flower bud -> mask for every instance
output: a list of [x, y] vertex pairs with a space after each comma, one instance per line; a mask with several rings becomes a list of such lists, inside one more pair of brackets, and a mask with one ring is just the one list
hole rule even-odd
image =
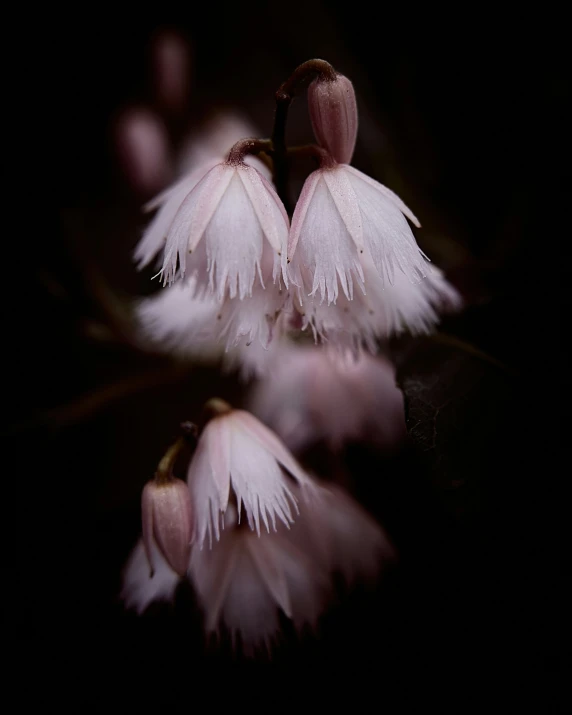
[[152, 481], [145, 485], [142, 496], [142, 513], [143, 541], [152, 574], [154, 567], [152, 556], [153, 551], [152, 547], [153, 541], [169, 565], [178, 574], [184, 577], [189, 565], [193, 524], [191, 498], [187, 485], [179, 479], [171, 478], [164, 482]]
[[311, 83], [308, 89], [308, 102], [311, 120], [315, 136], [321, 146], [328, 150], [335, 160], [340, 163], [349, 164], [352, 158], [355, 146], [358, 124], [357, 108], [355, 94], [351, 81], [339, 73], [333, 81], [319, 77]]

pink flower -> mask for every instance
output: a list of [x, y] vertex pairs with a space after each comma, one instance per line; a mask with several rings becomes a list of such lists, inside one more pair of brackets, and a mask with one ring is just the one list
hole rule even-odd
[[289, 619], [297, 632], [315, 628], [319, 617], [326, 608], [335, 591], [333, 575], [339, 572], [349, 586], [360, 580], [367, 582], [376, 578], [384, 562], [393, 558], [394, 552], [384, 533], [374, 520], [340, 489], [315, 483], [313, 490], [298, 493], [300, 516], [289, 530], [280, 525], [276, 531], [259, 536], [239, 524], [237, 510], [232, 506], [227, 510], [221, 539], [209, 550], [194, 549], [191, 560], [190, 577], [205, 617], [205, 631], [218, 633], [223, 628], [229, 631], [235, 645], [239, 637], [244, 653], [252, 656], [260, 646], [269, 649], [281, 631], [280, 614]]
[[245, 377], [263, 370], [267, 361], [267, 353], [275, 336], [283, 331], [283, 316], [292, 310], [287, 292], [282, 289], [264, 290], [259, 286], [254, 286], [252, 295], [242, 300], [237, 298], [220, 301], [210, 294], [197, 293], [196, 280], [193, 276], [187, 281], [180, 281], [150, 297], [137, 302], [136, 312], [145, 342], [149, 341], [154, 350], [177, 355], [183, 358], [210, 362], [222, 358], [227, 368], [241, 368]]
[[316, 347], [291, 345], [284, 348], [275, 361], [269, 374], [256, 385], [249, 408], [275, 431], [293, 451], [300, 451], [317, 442], [324, 441], [333, 449], [338, 449], [348, 441], [368, 441], [385, 448], [394, 448], [402, 442], [406, 434], [405, 427], [403, 397], [395, 382], [395, 368], [384, 358], [362, 354], [356, 359]]
[[278, 437], [250, 414], [241, 410], [231, 410], [227, 405], [224, 412], [208, 422], [202, 433], [188, 471], [188, 483], [192, 498], [196, 521], [196, 542], [201, 548], [207, 536], [211, 545], [213, 532], [216, 539], [220, 538], [222, 519], [231, 498], [236, 499], [239, 518], [243, 505], [249, 526], [260, 535], [260, 520], [267, 531], [276, 528], [276, 518], [288, 527], [294, 520], [293, 511], [297, 512], [297, 503], [290, 485], [297, 484], [309, 488], [310, 480]]
[[340, 285], [344, 295], [351, 301], [354, 294], [354, 280], [364, 294], [367, 290], [361, 258], [370, 259], [382, 281], [391, 285], [400, 271], [410, 282], [417, 282], [426, 275], [426, 262], [405, 219], [404, 214], [418, 227], [419, 223], [413, 214], [397, 196], [387, 188], [348, 165], [335, 164], [313, 172], [306, 180], [294, 212], [288, 244], [288, 260], [292, 261], [291, 272], [294, 281], [313, 297], [317, 292], [322, 301], [327, 298], [328, 303], [336, 302]]
[[[242, 299], [251, 294], [257, 276], [263, 288], [269, 279], [276, 280], [281, 268], [281, 256], [286, 247], [289, 223], [284, 207], [272, 186], [257, 170], [243, 163], [221, 163], [207, 172], [182, 203], [169, 229], [161, 274], [165, 284], [173, 282], [178, 276], [183, 277], [189, 272], [202, 282], [208, 273], [208, 287], [221, 301], [227, 294], [231, 298], [238, 296]], [[272, 250], [274, 257], [272, 275], [263, 275], [261, 265], [264, 247]]]
[[317, 338], [329, 345], [358, 353], [364, 347], [374, 354], [377, 350], [377, 338], [384, 338], [407, 331], [414, 335], [431, 332], [440, 320], [440, 313], [457, 311], [461, 308], [462, 300], [455, 288], [447, 282], [440, 270], [429, 263], [425, 263], [426, 277], [415, 283], [409, 282], [405, 275], [399, 271], [395, 274], [393, 284], [383, 282], [369, 258], [362, 261], [366, 290], [365, 294], [355, 291], [352, 301], [340, 294], [335, 306], [309, 299], [305, 300], [303, 306], [304, 327], [310, 326]]
[[308, 105], [314, 133], [320, 145], [329, 151], [333, 158], [338, 162], [345, 164], [350, 164], [352, 158], [356, 141], [358, 125], [358, 118], [355, 94], [351, 81], [343, 75], [338, 74], [334, 80], [320, 77], [313, 81], [308, 88]]
[[[158, 254], [163, 251], [169, 229], [183, 201], [204, 175], [217, 164], [224, 160], [233, 145], [243, 137], [256, 134], [256, 130], [247, 122], [233, 113], [221, 113], [212, 118], [203, 129], [192, 136], [183, 149], [179, 158], [181, 178], [145, 205], [144, 210], [150, 212], [158, 209], [156, 216], [150, 223], [135, 250], [134, 257], [139, 269], [149, 265]], [[264, 163], [254, 156], [246, 156], [245, 162], [257, 169], [265, 178], [270, 179], [269, 172]]]

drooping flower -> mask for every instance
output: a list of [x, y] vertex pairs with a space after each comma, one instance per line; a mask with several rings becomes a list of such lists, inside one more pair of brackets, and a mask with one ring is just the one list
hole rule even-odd
[[284, 316], [291, 312], [288, 293], [285, 289], [265, 290], [255, 284], [252, 295], [242, 300], [236, 298], [219, 301], [213, 296], [196, 290], [196, 280], [193, 276], [187, 281], [180, 281], [150, 297], [139, 301], [136, 308], [137, 317], [145, 340], [156, 350], [189, 359], [211, 362], [220, 358], [228, 369], [239, 369], [245, 377], [262, 372], [270, 358], [268, 354], [272, 342], [284, 329]]
[[300, 511], [299, 517], [289, 530], [280, 524], [275, 532], [263, 533], [260, 537], [239, 523], [236, 509], [231, 504], [225, 515], [224, 529], [218, 542], [210, 550], [194, 548], [191, 560], [190, 577], [205, 617], [206, 633], [218, 633], [223, 627], [229, 631], [235, 644], [239, 637], [244, 653], [251, 655], [264, 645], [268, 650], [281, 631], [280, 614], [290, 620], [297, 632], [315, 628], [319, 617], [326, 609], [334, 591], [334, 573], [340, 573], [349, 586], [359, 580], [369, 582], [375, 579], [384, 563], [394, 557], [393, 549], [379, 525], [347, 495], [340, 489], [315, 483], [311, 491], [296, 490]]
[[358, 117], [355, 93], [351, 81], [343, 75], [337, 74], [335, 80], [323, 75], [314, 80], [308, 87], [308, 106], [313, 129], [319, 144], [327, 150], [337, 162], [347, 164], [351, 162], [355, 146], [358, 126]]
[[151, 195], [170, 180], [171, 168], [169, 163], [168, 140], [167, 131], [160, 118], [152, 110], [136, 107], [132, 107], [125, 110], [118, 119], [115, 128], [115, 135], [119, 159], [128, 180], [133, 188], [137, 192], [147, 196]]
[[[289, 223], [284, 207], [271, 184], [255, 169], [242, 162], [226, 162], [214, 166], [195, 186], [182, 203], [169, 229], [161, 274], [165, 284], [173, 282], [176, 278], [194, 274], [201, 283], [208, 276], [208, 287], [221, 301], [227, 294], [230, 298], [251, 296], [256, 277], [263, 288], [267, 282], [277, 280], [281, 267], [281, 256], [286, 247]], [[263, 275], [261, 264], [265, 245], [272, 249], [274, 257], [271, 275]]]
[[378, 275], [371, 261], [366, 257], [362, 260], [366, 294], [356, 291], [351, 301], [341, 293], [335, 305], [330, 305], [306, 298], [303, 304], [304, 327], [310, 326], [318, 340], [332, 346], [358, 354], [364, 347], [374, 354], [377, 350], [377, 340], [406, 332], [416, 335], [431, 332], [439, 322], [442, 313], [455, 312], [461, 308], [462, 300], [455, 288], [449, 284], [440, 270], [429, 263], [425, 263], [426, 277], [412, 284], [400, 270], [395, 274], [393, 284], [385, 283]]
[[[192, 136], [181, 152], [178, 163], [181, 176], [175, 183], [166, 189], [145, 205], [144, 210], [150, 212], [158, 209], [157, 213], [146, 229], [134, 252], [134, 257], [139, 269], [149, 265], [164, 248], [170, 227], [183, 201], [204, 175], [217, 164], [224, 160], [233, 145], [243, 137], [256, 134], [256, 130], [247, 122], [236, 114], [227, 112], [215, 115], [202, 130]], [[245, 156], [245, 162], [255, 168], [266, 178], [270, 179], [268, 170], [262, 161], [256, 156]]]
[[402, 201], [390, 190], [352, 167], [333, 162], [312, 173], [306, 180], [294, 212], [288, 244], [287, 260], [293, 262], [290, 270], [294, 282], [303, 287], [303, 295], [318, 296], [329, 303], [336, 302], [340, 286], [347, 299], [352, 300], [354, 293], [354, 281], [363, 293], [367, 293], [362, 258], [370, 259], [384, 285], [393, 283], [399, 271], [411, 282], [417, 282], [426, 276], [426, 261], [405, 218], [406, 215], [414, 225], [419, 226], [417, 219]]
[[300, 466], [277, 436], [250, 414], [242, 410], [233, 410], [224, 402], [216, 400], [211, 402], [219, 414], [208, 422], [202, 433], [188, 471], [188, 482], [196, 518], [196, 542], [201, 548], [207, 536], [211, 545], [213, 534], [219, 540], [222, 517], [228, 506], [231, 497], [236, 500], [239, 517], [243, 505], [249, 527], [260, 534], [260, 521], [268, 532], [276, 527], [276, 518], [288, 527], [293, 521], [298, 508], [290, 483], [309, 487], [310, 480]]
[[366, 441], [388, 449], [401, 445], [406, 433], [404, 415], [403, 395], [396, 385], [394, 368], [388, 360], [363, 353], [356, 358], [323, 348], [289, 345], [282, 348], [279, 358], [275, 360], [268, 375], [256, 385], [250, 403], [250, 409], [276, 432], [293, 451], [299, 451], [319, 441], [325, 441], [333, 450], [350, 441]]

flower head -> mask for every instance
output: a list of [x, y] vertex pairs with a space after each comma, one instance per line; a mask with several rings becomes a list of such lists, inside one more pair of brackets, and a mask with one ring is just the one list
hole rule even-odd
[[370, 259], [382, 282], [392, 284], [399, 271], [411, 282], [418, 281], [426, 275], [426, 261], [414, 238], [404, 215], [419, 227], [417, 219], [399, 198], [387, 188], [350, 166], [335, 164], [315, 171], [307, 178], [293, 216], [288, 245], [288, 260], [292, 262], [293, 280], [313, 296], [317, 294], [329, 303], [336, 302], [340, 286], [347, 299], [353, 300], [355, 280], [363, 294], [366, 290], [362, 258]]
[[[175, 216], [168, 232], [162, 271], [164, 283], [172, 283], [178, 275], [195, 274], [200, 282], [208, 273], [208, 287], [221, 301], [227, 294], [231, 299], [238, 295], [241, 299], [251, 294], [256, 277], [264, 288], [265, 281], [277, 279], [281, 265], [280, 257], [286, 245], [289, 223], [284, 207], [270, 183], [254, 168], [241, 163], [220, 163], [208, 171], [183, 201]], [[271, 248], [274, 254], [272, 275], [263, 275], [261, 265], [264, 246]]]
[[429, 263], [425, 263], [426, 277], [412, 284], [402, 272], [396, 272], [393, 284], [386, 283], [380, 278], [370, 259], [363, 259], [365, 294], [356, 291], [351, 301], [342, 293], [334, 306], [306, 299], [303, 306], [305, 327], [310, 326], [316, 338], [328, 345], [358, 354], [364, 347], [372, 353], [377, 352], [377, 339], [400, 334], [406, 331], [414, 335], [431, 332], [440, 320], [440, 313], [453, 312], [461, 308], [462, 300], [455, 288], [449, 284], [440, 270]]
[[395, 382], [395, 369], [386, 359], [362, 353], [357, 359], [323, 348], [292, 345], [284, 348], [267, 376], [259, 382], [254, 391], [250, 405], [252, 411], [277, 432], [291, 449], [297, 452], [323, 439], [332, 449], [338, 449], [346, 442], [354, 440], [367, 441], [382, 447], [390, 448], [399, 445], [405, 437], [405, 427], [403, 397]]
[[239, 524], [237, 510], [230, 505], [225, 515], [224, 528], [220, 540], [209, 550], [193, 549], [189, 574], [205, 616], [205, 631], [218, 633], [222, 627], [229, 631], [235, 644], [239, 637], [244, 652], [251, 655], [264, 645], [268, 650], [281, 631], [280, 615], [287, 617], [298, 633], [305, 627], [313, 628], [335, 592], [333, 573], [340, 573], [349, 586], [357, 580], [370, 581], [376, 577], [385, 561], [393, 558], [393, 550], [380, 526], [341, 489], [315, 483], [311, 492], [296, 490], [301, 514], [289, 530], [280, 524], [275, 532], [264, 533], [259, 537], [252, 531]]
[[243, 506], [249, 527], [260, 534], [260, 521], [267, 530], [276, 529], [276, 518], [288, 527], [294, 520], [293, 512], [297, 512], [297, 503], [290, 484], [309, 486], [310, 480], [278, 437], [249, 413], [241, 410], [232, 410], [227, 404], [217, 400], [210, 403], [218, 413], [204, 428], [188, 471], [188, 483], [196, 516], [196, 542], [201, 547], [207, 536], [212, 545], [212, 534], [219, 540], [222, 518], [232, 496], [236, 501], [239, 519]]

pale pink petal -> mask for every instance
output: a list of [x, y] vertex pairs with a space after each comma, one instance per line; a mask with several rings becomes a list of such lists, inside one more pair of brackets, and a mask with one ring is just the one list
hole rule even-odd
[[249, 526], [260, 535], [260, 520], [269, 533], [271, 527], [276, 530], [276, 517], [287, 526], [293, 521], [291, 505], [296, 503], [279, 466], [271, 453], [262, 447], [256, 439], [250, 438], [236, 417], [236, 412], [234, 411], [226, 417], [230, 434], [231, 454], [230, 466], [231, 474], [231, 483], [237, 499], [239, 517], [242, 504], [245, 510]]
[[346, 164], [345, 168], [346, 172], [352, 174], [362, 181], [370, 185], [382, 194], [396, 206], [418, 229], [421, 225], [417, 218], [407, 206], [395, 193], [385, 186], [365, 174]]
[[[227, 507], [230, 484], [230, 473], [226, 469], [225, 455], [228, 448], [226, 442], [227, 436], [224, 431], [219, 430], [216, 418], [206, 426], [200, 439], [188, 469], [187, 480], [192, 499], [193, 508], [195, 515], [195, 542], [199, 548], [203, 548], [206, 537], [212, 547], [213, 535], [217, 541], [220, 537], [221, 513]], [[222, 454], [216, 456], [216, 460], [213, 465], [213, 456], [218, 447]]]
[[140, 327], [142, 347], [151, 347], [155, 350], [201, 361], [211, 361], [221, 357], [224, 347], [219, 341], [219, 335], [217, 327], [217, 316], [220, 311], [220, 304], [210, 296], [196, 296], [196, 283], [194, 277], [186, 281], [180, 281], [172, 286], [160, 290], [157, 294], [139, 301], [136, 305], [136, 314]]
[[175, 279], [178, 271], [184, 276], [187, 264], [188, 254], [192, 252], [202, 238], [235, 172], [230, 166], [219, 164], [209, 171], [197, 184], [182, 203], [175, 216], [170, 228], [165, 249], [165, 255], [161, 272], [164, 283], [172, 283]]
[[275, 601], [286, 615], [290, 618], [292, 617], [292, 608], [286, 579], [280, 560], [275, 558], [275, 554], [272, 549], [273, 540], [269, 539], [259, 539], [255, 541], [249, 538], [246, 542], [252, 558], [258, 570], [261, 581], [266, 585]]
[[246, 166], [238, 166], [237, 172], [248, 195], [266, 238], [276, 252], [280, 253], [287, 242], [289, 223], [284, 207], [279, 208], [280, 201], [276, 193], [256, 170]]
[[392, 200], [388, 199], [385, 192], [380, 189], [376, 182], [364, 181], [364, 175], [355, 170], [349, 171], [351, 167], [341, 166], [337, 169], [346, 173], [357, 195], [363, 224], [363, 232], [365, 245], [380, 277], [391, 284], [394, 282], [396, 273], [401, 272], [412, 282], [418, 281], [426, 275], [426, 258], [418, 246], [408, 224], [401, 211]]
[[363, 290], [363, 274], [358, 251], [335, 204], [323, 175], [340, 169], [313, 172], [318, 178], [313, 194], [308, 203], [300, 233], [300, 238], [296, 253], [296, 262], [307, 269], [310, 282], [307, 288], [312, 296], [318, 292], [321, 300], [327, 299], [328, 303], [335, 302], [339, 291], [338, 280], [344, 293], [351, 301], [353, 294], [353, 277], [357, 279], [359, 287]]
[[227, 292], [230, 298], [238, 297], [242, 299], [251, 294], [255, 279], [262, 276], [260, 266], [265, 239], [263, 231], [248, 195], [240, 178], [240, 170], [227, 166], [228, 173], [232, 172], [232, 177], [205, 231], [205, 238], [209, 265], [210, 289], [221, 301]]
[[323, 171], [323, 176], [332, 197], [340, 215], [348, 232], [352, 238], [359, 252], [363, 253], [364, 247], [363, 230], [360, 211], [356, 194], [346, 174], [342, 171]]
[[285, 469], [298, 481], [300, 485], [309, 485], [310, 481], [307, 475], [282, 442], [275, 434], [251, 414], [243, 410], [234, 410], [233, 416], [243, 429], [280, 462]]
[[302, 190], [295, 207], [290, 230], [287, 251], [288, 262], [292, 259], [295, 253], [307, 212], [319, 181], [321, 177], [319, 172], [312, 172], [305, 181]]

